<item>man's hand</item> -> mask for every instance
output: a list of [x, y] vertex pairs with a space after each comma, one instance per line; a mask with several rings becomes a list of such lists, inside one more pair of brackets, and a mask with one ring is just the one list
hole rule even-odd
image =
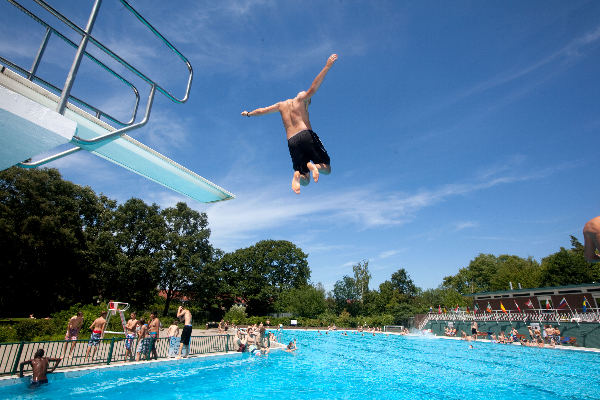
[[335, 62], [337, 60], [338, 56], [337, 54], [332, 54], [328, 59], [326, 63], [327, 68], [328, 67], [331, 67]]

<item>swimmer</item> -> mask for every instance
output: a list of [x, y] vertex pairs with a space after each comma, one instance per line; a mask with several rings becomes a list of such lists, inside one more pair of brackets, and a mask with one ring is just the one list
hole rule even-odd
[[599, 216], [592, 219], [585, 224], [583, 229], [584, 241], [584, 255], [587, 261], [591, 263], [596, 263], [600, 262], [600, 216]]
[[[31, 383], [33, 385], [40, 385], [48, 382], [46, 374], [51, 373], [56, 369], [62, 358], [54, 358], [44, 357], [44, 349], [39, 349], [35, 354], [34, 359], [26, 361], [20, 362], [20, 377], [23, 377], [23, 371], [24, 365], [28, 364], [31, 365], [33, 373]], [[49, 362], [54, 361], [55, 363], [53, 367], [49, 372], [48, 370]]]
[[295, 341], [290, 341], [288, 345], [286, 347], [285, 351], [290, 353], [295, 351], [297, 349], [296, 346], [296, 341], [294, 340]]
[[314, 80], [308, 90], [299, 92], [294, 98], [282, 101], [270, 106], [256, 109], [252, 111], [243, 111], [240, 115], [248, 117], [268, 114], [276, 112], [280, 112], [286, 132], [290, 154], [292, 159], [294, 171], [292, 182], [292, 189], [296, 194], [300, 194], [300, 187], [308, 185], [309, 181], [309, 173], [312, 173], [313, 180], [317, 183], [320, 174], [328, 175], [331, 171], [330, 158], [316, 133], [312, 129], [309, 118], [308, 107], [311, 102], [311, 98], [319, 88], [329, 70], [337, 60], [337, 54], [332, 54], [328, 59], [325, 66]]

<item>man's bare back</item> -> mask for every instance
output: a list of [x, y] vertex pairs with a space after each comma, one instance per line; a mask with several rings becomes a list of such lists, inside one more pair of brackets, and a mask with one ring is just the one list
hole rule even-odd
[[583, 230], [584, 240], [584, 254], [587, 261], [592, 263], [596, 263], [600, 262], [600, 216], [599, 216], [592, 219], [586, 223]]
[[94, 332], [99, 332], [103, 333], [106, 322], [105, 318], [104, 318], [101, 316], [94, 320], [94, 321], [90, 327]]
[[[294, 173], [292, 181], [292, 190], [299, 195], [301, 185], [307, 185], [309, 181], [309, 171], [312, 173], [314, 182], [318, 182], [320, 172], [328, 175], [331, 171], [329, 157], [318, 137], [313, 131], [309, 119], [308, 106], [310, 105], [312, 96], [316, 93], [328, 71], [336, 61], [338, 57], [337, 54], [332, 54], [328, 59], [325, 66], [315, 79], [307, 91], [302, 91], [297, 94], [296, 97], [279, 102], [268, 107], [259, 108], [249, 112], [244, 110], [240, 115], [249, 117], [268, 114], [276, 112], [280, 113], [290, 148], [290, 152], [294, 166]], [[295, 151], [296, 146], [301, 147], [303, 145], [295, 143], [291, 145], [289, 140], [299, 133], [309, 132], [313, 139], [306, 137], [318, 149], [311, 155], [319, 160], [313, 164], [312, 159], [307, 160], [307, 148]]]

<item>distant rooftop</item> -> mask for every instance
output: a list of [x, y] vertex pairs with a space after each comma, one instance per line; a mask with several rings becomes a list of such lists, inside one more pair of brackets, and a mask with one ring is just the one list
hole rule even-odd
[[469, 294], [466, 296], [473, 297], [506, 294], [523, 293], [527, 293], [541, 291], [559, 291], [571, 289], [580, 289], [595, 288], [600, 289], [600, 283], [588, 283], [584, 284], [580, 284], [561, 286], [543, 287], [533, 288], [527, 288], [508, 290], [499, 291], [483, 292]]

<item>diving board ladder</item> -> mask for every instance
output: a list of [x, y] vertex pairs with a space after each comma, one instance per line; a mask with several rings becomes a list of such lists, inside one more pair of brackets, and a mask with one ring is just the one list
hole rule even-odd
[[[31, 67], [26, 69], [0, 55], [0, 170], [16, 165], [26, 168], [34, 168], [80, 151], [85, 150], [184, 195], [201, 202], [213, 202], [235, 198], [231, 193], [129, 136], [129, 133], [144, 126], [149, 120], [155, 94], [160, 93], [175, 103], [183, 103], [188, 100], [193, 76], [192, 66], [187, 59], [161, 34], [125, 0], [118, 0], [130, 12], [184, 63], [188, 71], [187, 84], [183, 96], [177, 97], [108, 48], [91, 35], [102, 0], [95, 0], [85, 29], [82, 29], [43, 0], [33, 0], [39, 6], [81, 37], [79, 44], [75, 43], [53, 26], [15, 0], [5, 0], [45, 29], [45, 35]], [[71, 95], [71, 90], [83, 58], [88, 59], [131, 90], [135, 100], [129, 121], [122, 121], [84, 100]], [[64, 85], [60, 87], [39, 77], [37, 71], [51, 36], [56, 37], [75, 49], [76, 53]], [[143, 117], [138, 120], [137, 115], [140, 98], [138, 89], [125, 77], [86, 51], [88, 45], [94, 46], [148, 86], [148, 96]], [[56, 147], [69, 142], [73, 147], [62, 151], [53, 151]], [[40, 155], [49, 151], [54, 153], [40, 159]]]

